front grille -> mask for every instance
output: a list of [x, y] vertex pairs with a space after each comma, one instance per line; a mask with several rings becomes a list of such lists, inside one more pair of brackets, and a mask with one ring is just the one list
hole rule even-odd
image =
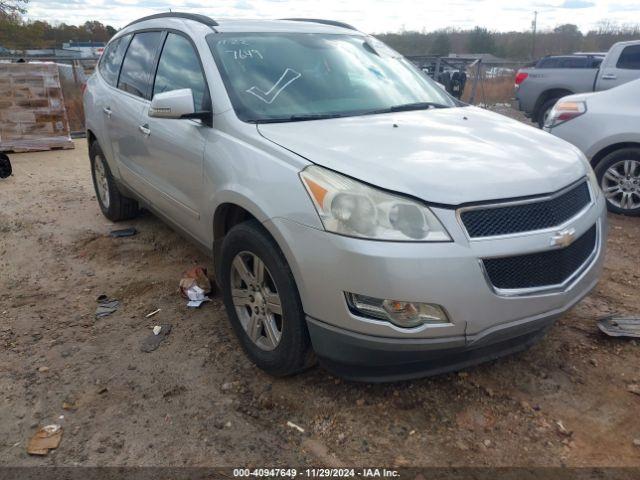
[[491, 283], [498, 289], [522, 289], [551, 286], [561, 284], [569, 278], [585, 263], [596, 247], [596, 226], [594, 225], [571, 245], [565, 248], [530, 254], [500, 258], [483, 259], [483, 264]]
[[505, 206], [496, 206], [484, 208], [476, 208], [462, 212], [460, 217], [468, 233], [471, 238], [494, 236], [538, 230], [558, 226], [570, 219], [588, 205], [591, 199], [587, 183], [586, 181], [557, 196], [536, 202]]

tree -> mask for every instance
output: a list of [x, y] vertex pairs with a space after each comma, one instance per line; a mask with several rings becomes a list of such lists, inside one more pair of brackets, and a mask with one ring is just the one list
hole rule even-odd
[[570, 53], [579, 50], [582, 43], [582, 34], [576, 25], [572, 24], [563, 24], [554, 28], [551, 41], [552, 40], [553, 43], [550, 48], [561, 53]]
[[495, 42], [493, 34], [485, 28], [480, 27], [476, 27], [470, 32], [467, 43], [467, 48], [470, 53], [495, 53]]
[[569, 36], [579, 37], [583, 36], [576, 24], [563, 24], [555, 27], [553, 31], [556, 33]]
[[451, 43], [448, 34], [444, 32], [440, 32], [435, 35], [435, 37], [431, 46], [431, 53], [435, 55], [442, 56], [446, 56], [450, 53], [451, 47]]
[[29, 0], [0, 0], [0, 16], [5, 17], [10, 17], [16, 14], [21, 14], [26, 13], [26, 5]]

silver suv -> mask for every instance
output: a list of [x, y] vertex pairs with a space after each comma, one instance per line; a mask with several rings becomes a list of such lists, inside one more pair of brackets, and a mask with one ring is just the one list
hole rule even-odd
[[499, 115], [460, 103], [386, 45], [346, 24], [324, 20], [216, 21], [200, 15], [169, 13], [139, 19], [114, 35], [85, 91], [84, 100], [92, 172], [100, 208], [113, 221], [133, 218], [142, 204], [210, 252], [228, 315], [245, 353], [260, 367], [275, 376], [298, 372], [318, 359], [326, 368], [342, 376], [364, 380], [404, 379], [456, 369], [520, 350], [539, 338], [552, 322], [594, 288], [601, 270], [606, 230], [604, 201], [584, 154], [562, 140]]

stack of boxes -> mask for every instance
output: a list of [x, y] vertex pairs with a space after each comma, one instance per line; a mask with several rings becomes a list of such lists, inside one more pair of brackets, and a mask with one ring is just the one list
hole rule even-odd
[[69, 149], [73, 147], [58, 71], [56, 63], [0, 63], [0, 152], [19, 152], [58, 149]]

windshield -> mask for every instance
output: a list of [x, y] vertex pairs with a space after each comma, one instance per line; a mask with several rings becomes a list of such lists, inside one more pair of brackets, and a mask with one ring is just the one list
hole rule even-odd
[[236, 113], [241, 120], [251, 122], [288, 121], [358, 115], [402, 110], [453, 107], [457, 104], [447, 93], [400, 55], [372, 37], [349, 35], [289, 33], [225, 33], [208, 35], [207, 40], [217, 63]]

